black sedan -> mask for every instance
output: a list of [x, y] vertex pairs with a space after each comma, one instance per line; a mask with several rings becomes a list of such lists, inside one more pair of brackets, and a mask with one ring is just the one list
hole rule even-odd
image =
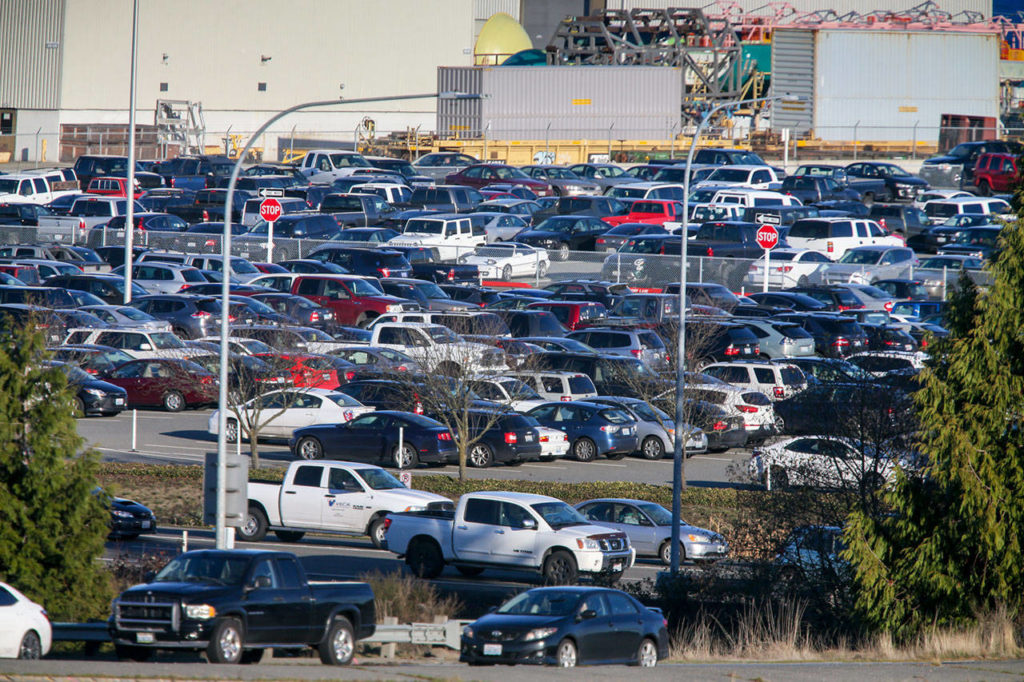
[[99, 380], [82, 369], [75, 365], [63, 362], [50, 361], [51, 365], [59, 368], [66, 374], [69, 387], [76, 392], [74, 404], [74, 411], [77, 416], [114, 416], [125, 410], [127, 403], [127, 393], [125, 389], [107, 382]]
[[545, 587], [521, 592], [494, 611], [465, 627], [462, 635], [460, 660], [472, 665], [513, 664], [545, 664], [571, 668], [581, 664], [632, 664], [652, 668], [669, 653], [669, 638], [666, 621], [660, 611], [645, 606], [624, 592], [599, 587]]
[[571, 251], [594, 251], [597, 238], [611, 229], [609, 225], [596, 217], [576, 215], [563, 215], [549, 218], [531, 229], [520, 232], [516, 237], [517, 241], [533, 246], [546, 248], [553, 252], [550, 256], [556, 260], [566, 261]]
[[[458, 456], [451, 432], [441, 423], [421, 415], [395, 411], [376, 411], [355, 418], [346, 423], [317, 425], [296, 429], [288, 444], [296, 457], [307, 459], [331, 458], [374, 463], [389, 463], [399, 469], [415, 467], [419, 462], [444, 463]], [[399, 428], [403, 429], [403, 441], [399, 443]]]
[[109, 527], [108, 539], [133, 540], [143, 533], [156, 533], [156, 519], [154, 513], [147, 507], [132, 500], [112, 496], [102, 489], [97, 487], [95, 494], [99, 496], [104, 506], [109, 509], [111, 515]]

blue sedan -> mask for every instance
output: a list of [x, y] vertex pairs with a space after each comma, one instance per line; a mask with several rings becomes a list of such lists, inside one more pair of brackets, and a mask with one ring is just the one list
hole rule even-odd
[[603, 454], [610, 459], [619, 459], [638, 449], [637, 423], [626, 411], [606, 405], [582, 401], [545, 403], [527, 412], [528, 416], [534, 417], [541, 425], [565, 432], [571, 445], [571, 452], [578, 461], [588, 462]]
[[[389, 463], [399, 469], [413, 468], [420, 462], [443, 463], [458, 456], [451, 432], [440, 422], [417, 414], [397, 411], [374, 411], [341, 424], [323, 424], [296, 429], [289, 445], [294, 456], [305, 459], [331, 458], [385, 464]], [[399, 428], [403, 428], [403, 441], [399, 447]]]

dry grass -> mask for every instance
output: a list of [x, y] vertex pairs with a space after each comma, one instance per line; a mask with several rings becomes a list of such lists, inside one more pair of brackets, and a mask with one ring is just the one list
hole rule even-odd
[[432, 623], [436, 616], [453, 617], [461, 611], [462, 607], [460, 600], [453, 596], [442, 597], [431, 583], [398, 573], [371, 572], [360, 576], [360, 580], [369, 583], [373, 589], [378, 622], [385, 617], [396, 617], [399, 623]]
[[805, 620], [805, 606], [799, 601], [746, 605], [730, 628], [703, 611], [692, 621], [681, 626], [673, 633], [671, 655], [673, 659], [689, 661], [753, 660], [764, 661], [806, 661], [815, 660], [838, 661], [938, 661], [962, 659], [1009, 658], [1021, 656], [1024, 652], [1016, 638], [1017, 628], [1011, 615], [1004, 608], [978, 617], [975, 624], [968, 626], [930, 629], [908, 644], [899, 645], [887, 634], [863, 641], [833, 640], [826, 645], [812, 634]]

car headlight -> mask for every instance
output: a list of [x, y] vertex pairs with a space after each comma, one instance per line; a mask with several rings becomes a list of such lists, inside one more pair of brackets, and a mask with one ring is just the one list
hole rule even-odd
[[402, 312], [402, 304], [390, 304], [386, 306], [386, 312]]
[[552, 635], [559, 630], [555, 627], [545, 627], [543, 628], [537, 628], [530, 631], [523, 638], [524, 641], [534, 641], [544, 639]]
[[186, 618], [198, 620], [206, 620], [214, 618], [216, 615], [216, 608], [207, 604], [198, 604], [194, 605], [184, 605], [184, 613]]
[[589, 550], [600, 550], [600, 545], [597, 539], [587, 537], [589, 538], [577, 538], [578, 549]]
[[115, 509], [112, 509], [111, 512], [112, 516], [119, 518], [133, 518], [133, 514], [127, 511]]
[[424, 511], [427, 507], [420, 505], [411, 505], [402, 510], [405, 512], [413, 512]]
[[712, 541], [708, 536], [699, 534], [688, 534], [687, 537], [691, 542], [702, 543], [708, 543]]
[[105, 391], [98, 389], [90, 388], [85, 389], [85, 393], [100, 398], [104, 397], [107, 395]]
[[471, 626], [467, 626], [463, 628], [462, 635], [471, 640], [474, 636], [474, 631]]

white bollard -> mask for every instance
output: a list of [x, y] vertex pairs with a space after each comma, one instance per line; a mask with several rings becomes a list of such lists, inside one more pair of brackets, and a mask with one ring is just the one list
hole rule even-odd
[[133, 409], [132, 414], [131, 447], [130, 452], [137, 452], [137, 409]]

